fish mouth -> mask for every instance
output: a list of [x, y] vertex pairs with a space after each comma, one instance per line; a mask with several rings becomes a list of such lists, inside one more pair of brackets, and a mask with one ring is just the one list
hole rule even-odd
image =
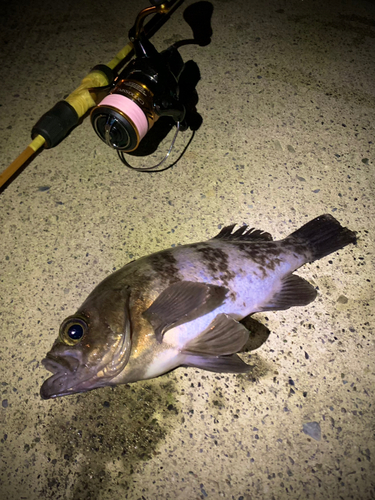
[[60, 358], [62, 357], [57, 358], [50, 354], [47, 354], [46, 358], [43, 359], [42, 362], [43, 365], [47, 370], [55, 375], [63, 369], [65, 369], [69, 371], [76, 371], [74, 368], [74, 362], [73, 364], [74, 358], [70, 363], [64, 358]]
[[[100, 386], [101, 382], [95, 374], [90, 373], [83, 374], [82, 370], [79, 370], [79, 360], [74, 358], [67, 359], [59, 357], [55, 357], [49, 354], [41, 361], [44, 367], [54, 375], [44, 381], [40, 390], [40, 395], [43, 400], [52, 399], [57, 397], [69, 395], [77, 393], [85, 392]], [[108, 379], [105, 384], [108, 385]]]

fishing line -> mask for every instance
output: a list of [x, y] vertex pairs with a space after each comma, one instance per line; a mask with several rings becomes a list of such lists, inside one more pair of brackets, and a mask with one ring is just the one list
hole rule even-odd
[[188, 142], [178, 157], [174, 162], [167, 166], [161, 169], [155, 170], [157, 168], [165, 162], [171, 152], [179, 130], [179, 127], [178, 127], [173, 138], [172, 143], [167, 153], [163, 159], [157, 164], [151, 167], [135, 167], [129, 164], [124, 155], [123, 151], [117, 151], [119, 157], [122, 162], [129, 168], [136, 171], [147, 173], [154, 173], [166, 171], [176, 165], [180, 160], [190, 145], [193, 139], [195, 134], [195, 130], [193, 130], [190, 138]]

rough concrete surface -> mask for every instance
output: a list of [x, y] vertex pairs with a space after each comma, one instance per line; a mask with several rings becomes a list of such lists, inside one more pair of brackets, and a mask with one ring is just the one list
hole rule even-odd
[[[0, 364], [0, 496], [1, 500], [66, 499], [224, 499], [243, 500], [274, 499], [375, 499], [375, 437], [374, 236], [375, 10], [374, 1], [214, 0], [212, 44], [181, 47], [183, 59], [196, 61], [200, 70], [198, 110], [204, 120], [183, 158], [173, 169], [150, 175], [127, 169], [108, 146], [98, 140], [87, 117], [61, 144], [38, 155], [0, 195], [1, 323]], [[217, 374], [184, 367], [157, 379], [42, 402], [38, 390], [49, 374], [40, 363], [56, 338], [60, 322], [77, 308], [97, 283], [131, 259], [174, 245], [204, 240], [216, 234], [220, 224], [247, 223], [281, 237], [322, 213], [329, 213], [358, 234], [358, 243], [298, 271], [319, 289], [318, 299], [307, 307], [255, 315], [270, 331], [242, 358], [255, 366], [250, 375]], [[75, 88], [93, 65], [109, 61], [127, 42], [127, 33], [144, 2], [111, 0], [1, 2], [0, 28], [1, 50], [0, 122], [1, 171], [29, 144], [31, 128], [40, 116]], [[190, 38], [190, 28], [182, 19], [183, 5], [152, 39], [160, 51], [178, 39]], [[161, 157], [168, 144], [165, 140], [153, 157], [133, 158], [135, 164], [148, 164]], [[189, 140], [190, 130], [179, 135], [176, 155]]]

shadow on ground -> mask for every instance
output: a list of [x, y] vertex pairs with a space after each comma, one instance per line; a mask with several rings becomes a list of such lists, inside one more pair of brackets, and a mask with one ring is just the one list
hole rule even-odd
[[71, 405], [66, 405], [66, 398], [54, 401], [48, 413], [49, 426], [44, 437], [46, 446], [52, 448], [48, 458], [52, 465], [45, 477], [47, 482], [41, 488], [41, 498], [58, 498], [62, 491], [66, 492], [64, 498], [96, 500], [104, 490], [109, 491], [110, 485], [114, 482], [126, 492], [131, 482], [131, 476], [137, 462], [151, 459], [156, 452], [157, 445], [164, 440], [173, 422], [173, 417], [180, 413], [177, 407], [175, 381], [170, 375], [161, 379], [96, 391], [72, 397], [77, 400]]

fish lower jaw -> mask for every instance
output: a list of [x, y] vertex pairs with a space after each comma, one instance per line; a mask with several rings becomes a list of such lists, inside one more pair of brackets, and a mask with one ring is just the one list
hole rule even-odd
[[45, 400], [49, 399], [53, 399], [57, 397], [68, 395], [78, 392], [75, 388], [71, 387], [66, 383], [66, 379], [67, 373], [56, 373], [44, 381], [41, 388], [40, 393], [42, 399]]
[[40, 393], [43, 400], [69, 395], [86, 392], [96, 388], [114, 385], [112, 382], [111, 377], [106, 376], [98, 377], [96, 373], [91, 374], [91, 376], [82, 377], [82, 379], [79, 378], [79, 372], [70, 372], [65, 370], [56, 373], [44, 381], [41, 388]]

